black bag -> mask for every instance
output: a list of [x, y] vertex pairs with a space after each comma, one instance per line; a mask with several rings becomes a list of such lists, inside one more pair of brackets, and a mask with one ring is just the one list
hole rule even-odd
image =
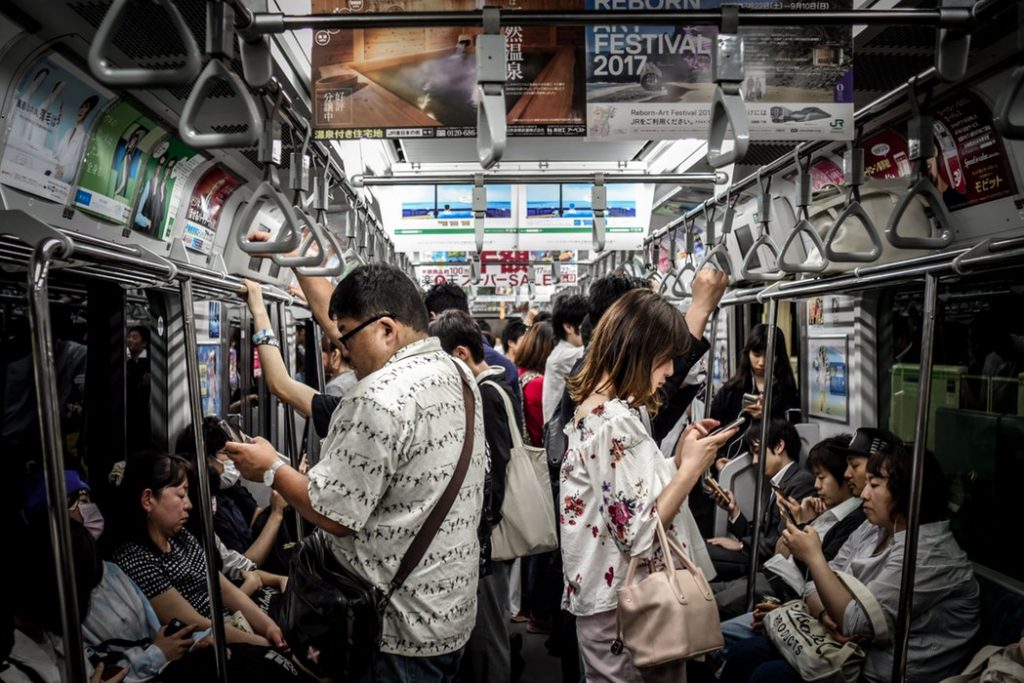
[[333, 677], [341, 681], [353, 680], [370, 668], [377, 652], [381, 629], [384, 594], [347, 570], [338, 563], [322, 534], [314, 533], [303, 540], [291, 563], [288, 586], [280, 615], [280, 622], [291, 650], [309, 670], [319, 677]]
[[383, 615], [393, 593], [404, 581], [421, 560], [456, 498], [462, 485], [472, 455], [474, 439], [475, 399], [467, 379], [456, 363], [462, 386], [466, 417], [464, 441], [459, 461], [445, 490], [412, 541], [385, 593], [342, 566], [336, 559], [323, 533], [317, 532], [304, 539], [290, 564], [288, 587], [285, 593], [279, 623], [294, 655], [319, 678], [329, 677], [339, 681], [357, 680], [374, 668], [381, 638]]

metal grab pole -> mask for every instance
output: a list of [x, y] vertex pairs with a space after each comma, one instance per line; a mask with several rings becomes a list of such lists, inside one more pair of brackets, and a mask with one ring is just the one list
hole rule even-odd
[[716, 307], [712, 314], [709, 338], [710, 346], [708, 352], [708, 365], [705, 382], [705, 401], [703, 411], [703, 416], [705, 419], [710, 418], [712, 401], [714, 396], [713, 380], [713, 373], [715, 354], [715, 346], [717, 335], [718, 322], [721, 308]]
[[217, 679], [223, 683], [227, 682], [227, 656], [222, 599], [220, 588], [211, 496], [211, 487], [207, 473], [205, 440], [202, 427], [203, 419], [200, 397], [200, 386], [196, 334], [193, 305], [192, 283], [189, 278], [182, 278], [179, 282], [188, 383], [191, 420], [195, 437], [196, 451], [194, 465], [199, 492], [202, 539], [207, 568], [207, 584], [210, 600], [210, 617], [213, 628]]
[[763, 508], [767, 501], [763, 500], [763, 494], [771, 415], [771, 407], [775, 360], [776, 329], [778, 314], [778, 299], [772, 298], [769, 302], [768, 338], [765, 351], [766, 357], [760, 441], [759, 445], [758, 474], [755, 485], [754, 523], [748, 572], [747, 595], [747, 611], [752, 611], [754, 603], [755, 582], [758, 565], [758, 549]]
[[[354, 175], [349, 179], [354, 187], [394, 186], [434, 184], [474, 184], [476, 176], [472, 174], [412, 174], [377, 176]], [[618, 173], [603, 174], [603, 182], [607, 184], [652, 182], [666, 184], [720, 184], [728, 181], [724, 172], [712, 172], [706, 173], [694, 172], [679, 174]], [[514, 184], [553, 184], [594, 182], [595, 176], [602, 172], [584, 173], [514, 173], [492, 174], [483, 177], [483, 185]]]
[[47, 282], [51, 260], [64, 250], [65, 246], [58, 238], [42, 240], [33, 250], [28, 276], [28, 286], [30, 299], [29, 316], [33, 339], [32, 358], [44, 459], [44, 472], [48, 502], [48, 515], [56, 569], [58, 598], [62, 607], [62, 632], [65, 652], [64, 681], [71, 683], [87, 680], [78, 600], [71, 541], [70, 518], [67, 503], [68, 496], [65, 481], [58, 394], [52, 341]]
[[[308, 420], [308, 437], [307, 451], [310, 467], [318, 463], [320, 458], [320, 439], [316, 431], [311, 414]], [[326, 376], [324, 362], [318, 362], [313, 364], [318, 372], [316, 374], [318, 386], [318, 390], [323, 393], [326, 393]], [[316, 341], [320, 339], [322, 335], [321, 329], [315, 318], [311, 320], [310, 330], [315, 334]], [[319, 340], [317, 346], [319, 347]]]
[[938, 286], [938, 275], [930, 272], [925, 278], [924, 304], [918, 400], [914, 437], [912, 474], [900, 593], [893, 662], [892, 681], [898, 683], [903, 681], [908, 651], [919, 533], [923, 472], [926, 446], [933, 361], [933, 348]]
[[[283, 439], [286, 447], [284, 451], [291, 466], [298, 472], [300, 456], [296, 447], [296, 428], [295, 410], [291, 404], [282, 401], [284, 412]], [[277, 309], [278, 327], [277, 331], [280, 341], [282, 354], [286, 369], [288, 368], [288, 358], [294, 356], [293, 349], [289, 346], [288, 338], [287, 312], [283, 303], [277, 303]], [[306, 530], [304, 518], [299, 514], [295, 514], [296, 530], [298, 540], [304, 538]]]
[[251, 322], [251, 314], [247, 305], [243, 305], [241, 309], [240, 324], [238, 369], [239, 373], [241, 428], [246, 434], [252, 434], [252, 402], [250, 398], [252, 391], [253, 367], [254, 363], [250, 332]]

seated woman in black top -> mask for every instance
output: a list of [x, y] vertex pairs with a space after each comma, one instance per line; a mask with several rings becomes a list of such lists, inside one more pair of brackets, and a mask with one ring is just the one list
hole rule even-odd
[[[769, 329], [767, 325], [759, 324], [752, 329], [741, 352], [737, 371], [724, 384], [714, 396], [710, 416], [725, 425], [738, 417], [742, 410], [750, 413], [755, 420], [760, 420], [763, 411], [762, 398], [765, 383], [766, 353]], [[774, 348], [775, 359], [772, 404], [769, 413], [772, 419], [785, 419], [787, 409], [800, 409], [799, 390], [797, 386], [781, 330], [774, 328], [776, 334]], [[701, 487], [696, 487], [689, 497], [691, 510], [702, 534], [706, 539], [714, 534], [714, 502]], [[723, 459], [733, 458], [743, 452], [743, 439], [745, 432], [741, 431], [719, 451], [719, 459], [715, 466], [720, 470], [725, 463]], [[751, 405], [743, 406], [743, 394], [758, 394], [758, 401]]]

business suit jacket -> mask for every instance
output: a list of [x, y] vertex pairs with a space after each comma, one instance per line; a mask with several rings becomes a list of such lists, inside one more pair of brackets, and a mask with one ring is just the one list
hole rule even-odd
[[[774, 496], [769, 495], [762, 511], [762, 520], [758, 548], [759, 557], [766, 559], [775, 554], [775, 547], [785, 527], [774, 500]], [[815, 494], [814, 483], [814, 476], [796, 461], [789, 468], [779, 485], [785, 495], [798, 501]], [[750, 548], [752, 543], [753, 527], [741, 512], [736, 520], [729, 523], [729, 532], [743, 542], [745, 548]], [[766, 484], [765, 489], [771, 493], [771, 489]]]

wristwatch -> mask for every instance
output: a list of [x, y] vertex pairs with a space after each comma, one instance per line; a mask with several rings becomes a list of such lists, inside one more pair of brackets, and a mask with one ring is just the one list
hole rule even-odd
[[263, 473], [263, 482], [265, 486], [272, 488], [277, 470], [285, 464], [281, 459], [275, 459], [268, 469]]

